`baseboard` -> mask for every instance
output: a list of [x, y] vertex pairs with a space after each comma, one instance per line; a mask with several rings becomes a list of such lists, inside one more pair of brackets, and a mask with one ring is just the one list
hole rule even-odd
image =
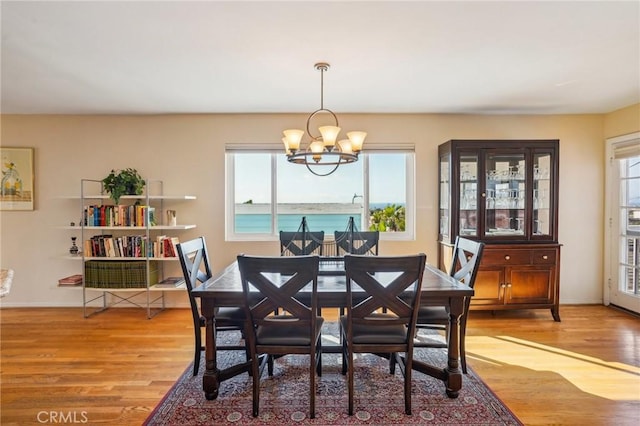
[[627, 309], [623, 307], [618, 306], [613, 304], [611, 304], [607, 306], [618, 311], [628, 314], [637, 318], [640, 318], [640, 313], [635, 312]]

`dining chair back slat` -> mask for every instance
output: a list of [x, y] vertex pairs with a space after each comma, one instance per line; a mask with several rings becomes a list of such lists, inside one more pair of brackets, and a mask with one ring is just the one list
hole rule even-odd
[[378, 255], [379, 239], [379, 231], [335, 231], [334, 234], [336, 249], [336, 253], [339, 257], [345, 254], [368, 255]]
[[324, 242], [324, 231], [298, 231], [294, 232], [286, 231], [280, 231], [279, 235], [280, 239], [280, 252], [282, 256], [323, 255]]

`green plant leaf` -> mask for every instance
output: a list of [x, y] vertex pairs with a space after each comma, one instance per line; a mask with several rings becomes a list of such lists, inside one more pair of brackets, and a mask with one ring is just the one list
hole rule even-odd
[[122, 170], [116, 170], [112, 169], [109, 175], [102, 180], [103, 188], [110, 196], [110, 197], [117, 205], [122, 195], [142, 195], [146, 182], [139, 174], [136, 169], [128, 168]]

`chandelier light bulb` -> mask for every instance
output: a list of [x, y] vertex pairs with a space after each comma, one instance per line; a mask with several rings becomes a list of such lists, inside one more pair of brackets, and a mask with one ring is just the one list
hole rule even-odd
[[293, 129], [283, 130], [283, 133], [287, 142], [285, 145], [290, 151], [295, 152], [299, 150], [300, 145], [304, 132], [303, 130]]
[[353, 154], [352, 143], [349, 139], [344, 139], [340, 141], [339, 140], [338, 144], [340, 148], [340, 152], [344, 154]]
[[285, 148], [285, 152], [287, 155], [291, 155], [291, 150], [289, 149], [289, 145], [288, 141], [286, 137], [283, 137], [282, 140], [283, 143]]
[[323, 126], [318, 128], [322, 136], [324, 146], [330, 151], [335, 146], [336, 140], [341, 128], [336, 126]]
[[322, 153], [324, 152], [324, 146], [323, 142], [319, 140], [314, 140], [309, 146], [309, 150], [314, 154], [313, 157], [314, 161], [318, 162], [320, 161], [322, 157]]
[[363, 146], [364, 140], [368, 133], [361, 131], [353, 131], [347, 133], [347, 136], [351, 142], [353, 152], [357, 153], [361, 151]]

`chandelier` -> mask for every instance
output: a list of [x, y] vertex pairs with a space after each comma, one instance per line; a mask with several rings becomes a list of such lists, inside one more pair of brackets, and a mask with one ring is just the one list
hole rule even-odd
[[[300, 145], [305, 132], [303, 130], [293, 129], [284, 130], [282, 140], [284, 144], [287, 160], [292, 163], [305, 165], [310, 172], [318, 176], [327, 176], [333, 173], [342, 164], [352, 163], [358, 161], [358, 156], [362, 148], [367, 133], [362, 131], [352, 131], [347, 133], [347, 138], [337, 141], [340, 130], [337, 117], [331, 110], [324, 108], [323, 99], [323, 73], [329, 69], [329, 63], [315, 63], [315, 68], [321, 72], [321, 87], [320, 108], [309, 115], [306, 124], [306, 132], [310, 140], [306, 148], [301, 149]], [[334, 125], [325, 125], [318, 128], [320, 136], [314, 136], [310, 130], [311, 120], [318, 114], [324, 112], [333, 118]]]

